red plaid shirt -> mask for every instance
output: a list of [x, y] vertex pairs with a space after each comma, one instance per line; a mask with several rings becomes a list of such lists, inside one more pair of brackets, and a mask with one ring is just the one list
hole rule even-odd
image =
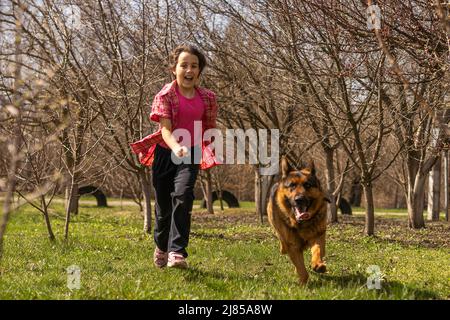
[[[159, 122], [161, 117], [171, 119], [172, 125], [172, 129], [176, 127], [178, 122], [179, 100], [176, 91], [176, 79], [173, 82], [166, 84], [160, 92], [155, 96], [152, 104], [150, 118], [152, 121]], [[151, 166], [154, 158], [154, 151], [157, 144], [163, 141], [160, 125], [158, 130], [140, 140], [130, 144], [133, 153], [140, 155], [140, 163], [146, 166]], [[218, 105], [217, 104], [216, 95], [211, 91], [204, 88], [196, 88], [205, 105], [205, 111], [202, 120], [202, 134], [208, 129], [216, 127], [216, 121]], [[211, 148], [202, 141], [202, 157], [200, 165], [200, 169], [207, 169], [219, 164]]]

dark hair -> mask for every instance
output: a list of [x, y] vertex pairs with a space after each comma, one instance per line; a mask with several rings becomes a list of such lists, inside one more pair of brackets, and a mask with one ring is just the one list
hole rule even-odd
[[176, 66], [178, 62], [179, 55], [184, 52], [187, 52], [194, 55], [198, 57], [199, 63], [200, 75], [206, 65], [206, 59], [203, 53], [199, 51], [196, 47], [189, 45], [180, 45], [173, 49], [169, 57], [169, 68], [172, 69], [176, 68]]

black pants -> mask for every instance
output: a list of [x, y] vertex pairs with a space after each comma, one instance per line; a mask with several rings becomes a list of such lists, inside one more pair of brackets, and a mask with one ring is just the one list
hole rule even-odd
[[193, 191], [199, 169], [199, 164], [195, 164], [194, 159], [194, 151], [191, 147], [191, 164], [175, 164], [171, 158], [171, 150], [156, 145], [154, 160], [152, 165], [153, 181], [156, 196], [155, 211], [155, 217], [154, 239], [158, 248], [167, 252], [173, 251], [178, 252], [187, 257], [186, 247], [188, 246], [191, 220], [191, 213], [193, 205], [194, 196]]

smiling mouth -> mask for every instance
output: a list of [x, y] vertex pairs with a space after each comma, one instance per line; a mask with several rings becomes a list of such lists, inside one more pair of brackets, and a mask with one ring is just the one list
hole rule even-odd
[[311, 218], [311, 214], [306, 210], [309, 208], [305, 207], [303, 208], [295, 206], [294, 209], [295, 218], [297, 222], [299, 222], [307, 220]]

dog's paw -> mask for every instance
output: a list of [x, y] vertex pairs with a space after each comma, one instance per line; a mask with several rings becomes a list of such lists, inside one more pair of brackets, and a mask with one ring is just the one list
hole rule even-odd
[[326, 265], [324, 263], [320, 263], [318, 264], [313, 267], [313, 271], [317, 272], [318, 273], [325, 273], [326, 271]]
[[283, 244], [283, 243], [280, 242], [280, 253], [282, 254], [286, 254], [287, 252], [287, 250]]
[[308, 276], [300, 278], [298, 282], [300, 286], [306, 286], [308, 282]]

